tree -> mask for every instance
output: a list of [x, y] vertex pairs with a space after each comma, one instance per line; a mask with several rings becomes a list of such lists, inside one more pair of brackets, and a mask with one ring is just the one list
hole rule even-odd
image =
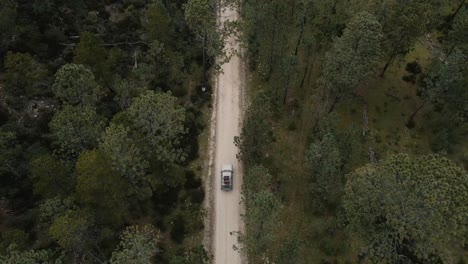
[[193, 263], [200, 264], [210, 264], [213, 258], [208, 253], [202, 245], [198, 245], [200, 246], [192, 247], [182, 256], [176, 256], [171, 259], [170, 264], [195, 264]]
[[350, 93], [352, 89], [369, 75], [380, 58], [381, 49], [380, 45], [382, 36], [382, 28], [376, 19], [370, 14], [365, 12], [361, 12], [354, 17], [348, 24], [341, 37], [335, 39], [332, 48], [325, 55], [320, 82], [327, 94], [332, 93], [337, 98]]
[[133, 98], [137, 97], [147, 89], [147, 87], [139, 87], [136, 83], [123, 78], [118, 75], [114, 77], [113, 91], [115, 91], [114, 101], [118, 104], [122, 110], [128, 109], [132, 102]]
[[[17, 28], [16, 22], [17, 14], [17, 7], [13, 2], [6, 0], [0, 0], [0, 46], [3, 50], [7, 50], [7, 46], [12, 42], [14, 42], [14, 38]], [[2, 52], [0, 52], [0, 56], [3, 56]]]
[[235, 137], [234, 141], [239, 150], [239, 156], [247, 167], [253, 164], [261, 163], [273, 139], [271, 116], [272, 115], [269, 96], [264, 93], [260, 93], [255, 95], [250, 106], [248, 107], [245, 118], [240, 137]]
[[59, 69], [55, 75], [56, 79], [52, 88], [55, 95], [65, 103], [73, 105], [79, 104], [84, 105], [95, 105], [99, 100], [101, 87], [96, 82], [93, 73], [83, 65], [71, 64], [66, 64]]
[[8, 93], [15, 97], [22, 95], [25, 95], [29, 97], [36, 95], [42, 95], [49, 92], [48, 81], [47, 79], [48, 73], [45, 67], [39, 63], [28, 53], [16, 53], [8, 52], [5, 58], [5, 67], [6, 71], [2, 78], [3, 82], [3, 86]]
[[279, 264], [287, 264], [291, 263], [300, 264], [306, 263], [301, 253], [304, 243], [305, 242], [301, 241], [300, 235], [293, 232], [290, 232], [287, 236], [285, 240], [280, 244], [280, 247], [276, 254], [274, 263]]
[[111, 123], [106, 129], [102, 137], [102, 140], [98, 148], [109, 157], [112, 163], [112, 167], [121, 175], [126, 178], [133, 187], [140, 185], [144, 180], [146, 173], [149, 168], [149, 162], [145, 160], [139, 148], [130, 136], [130, 129], [120, 124]]
[[243, 241], [246, 250], [249, 255], [265, 255], [275, 238], [276, 230], [281, 226], [281, 222], [279, 213], [282, 206], [280, 201], [272, 192], [263, 190], [254, 194], [245, 201], [246, 212], [243, 216], [245, 223], [245, 234], [243, 237]]
[[[204, 0], [188, 0], [184, 8], [185, 8], [184, 13], [187, 24], [191, 30], [195, 33], [197, 40], [201, 42], [202, 52], [203, 72], [203, 78], [202, 82], [205, 82], [206, 68], [206, 55], [213, 57], [217, 56], [218, 60], [222, 61], [223, 50], [224, 46], [225, 33], [219, 33], [221, 29], [217, 27], [216, 13], [217, 7], [215, 6], [216, 1]], [[225, 21], [222, 26], [225, 28], [229, 28], [229, 22]]]
[[468, 120], [468, 106], [466, 103], [468, 100], [468, 91], [466, 88], [468, 84], [467, 73], [467, 61], [465, 57], [459, 49], [455, 49], [444, 61], [436, 60], [434, 61], [429, 74], [424, 80], [423, 93], [423, 97], [431, 102], [439, 109], [443, 109], [445, 108], [457, 116], [460, 121], [464, 121]]
[[383, 30], [383, 53], [387, 61], [380, 75], [383, 77], [388, 67], [394, 60], [398, 56], [403, 56], [407, 54], [417, 38], [428, 29], [435, 8], [434, 1], [418, 0], [413, 1], [397, 0], [387, 0], [371, 2], [371, 12], [375, 15], [382, 26]]
[[65, 156], [77, 157], [83, 150], [90, 149], [96, 147], [104, 127], [105, 119], [97, 114], [95, 108], [90, 106], [72, 106], [66, 105], [63, 109], [56, 113], [49, 124], [51, 131], [58, 145]]
[[169, 93], [157, 93], [153, 91], [148, 91], [136, 98], [128, 110], [128, 114], [136, 129], [143, 135], [143, 139], [149, 144], [145, 152], [154, 155], [158, 161], [180, 162], [186, 158], [180, 145], [181, 137], [187, 132], [184, 126], [185, 116], [185, 110], [177, 104], [177, 99]]
[[49, 235], [63, 248], [78, 253], [82, 253], [88, 249], [91, 243], [92, 235], [92, 227], [93, 223], [92, 218], [88, 212], [82, 211], [75, 211], [69, 210], [64, 214], [56, 218], [49, 230]]
[[166, 9], [160, 0], [148, 6], [150, 7], [145, 11], [145, 17], [143, 26], [146, 30], [148, 35], [147, 38], [151, 41], [157, 40], [161, 42], [168, 47], [173, 47], [175, 34], [174, 27]]
[[8, 249], [9, 247], [13, 247], [16, 249], [20, 250], [24, 250], [28, 248], [29, 240], [29, 235], [21, 229], [11, 228], [4, 231], [3, 231], [1, 235], [0, 250], [2, 253]]
[[121, 241], [117, 249], [112, 254], [110, 261], [111, 264], [151, 264], [151, 258], [158, 252], [157, 245], [160, 238], [159, 232], [151, 225], [145, 225], [143, 226], [128, 226], [121, 236]]
[[41, 195], [44, 198], [51, 198], [57, 195], [65, 196], [69, 195], [73, 188], [74, 182], [72, 175], [70, 166], [61, 161], [56, 159], [51, 154], [47, 154], [38, 157], [31, 161], [30, 168], [34, 189], [34, 193]]
[[55, 196], [55, 197], [43, 200], [39, 206], [39, 218], [42, 224], [46, 226], [50, 226], [58, 217], [63, 215], [70, 210], [74, 210], [76, 206], [74, 205], [71, 197], [64, 198], [64, 199], [59, 196]]
[[0, 255], [0, 262], [4, 264], [16, 264], [20, 263], [25, 264], [61, 264], [63, 260], [63, 254], [59, 255], [49, 250], [37, 250], [21, 251], [13, 247], [8, 250], [7, 255]]
[[463, 34], [468, 30], [468, 9], [467, 5], [463, 5], [458, 13], [454, 18], [450, 29], [447, 34], [447, 45], [444, 45], [448, 52], [449, 56], [457, 46], [462, 52], [462, 53], [466, 54], [468, 50], [468, 38], [467, 34]]
[[317, 140], [311, 144], [307, 153], [307, 160], [312, 172], [312, 180], [311, 187], [314, 198], [323, 202], [329, 205], [336, 205], [341, 196], [343, 188], [343, 177], [341, 168], [343, 163], [337, 142], [332, 134], [329, 133], [324, 136], [322, 140]]
[[77, 179], [76, 192], [80, 202], [84, 203], [91, 208], [96, 211], [96, 215], [100, 218], [109, 223], [116, 223], [116, 220], [124, 220], [128, 212], [128, 200], [126, 196], [128, 192], [128, 185], [124, 179], [112, 168], [110, 159], [103, 153], [98, 150], [93, 150], [82, 153], [76, 163], [76, 171]]
[[267, 169], [262, 166], [256, 165], [249, 168], [243, 179], [242, 192], [243, 196], [248, 199], [253, 195], [265, 189], [270, 189], [272, 184], [272, 177]]
[[99, 37], [90, 32], [85, 31], [81, 33], [80, 39], [79, 43], [74, 50], [75, 55], [73, 61], [76, 64], [81, 64], [86, 66], [90, 68], [94, 74], [100, 78], [107, 80], [111, 73], [111, 66], [108, 62], [108, 52], [104, 45], [103, 40]]
[[0, 160], [2, 161], [0, 164], [0, 197], [6, 197], [11, 198], [18, 192], [21, 185], [21, 176], [23, 175], [24, 169], [22, 165], [22, 153], [23, 151], [20, 142], [18, 142], [14, 133], [5, 131], [0, 128]]
[[435, 155], [423, 156], [415, 158], [400, 154], [388, 158], [377, 164], [369, 164], [356, 170], [347, 176], [343, 203], [350, 232], [364, 244], [363, 255], [373, 262], [410, 263], [452, 263], [455, 252], [465, 243], [467, 231], [468, 209], [466, 203], [468, 196], [468, 173], [447, 159]]

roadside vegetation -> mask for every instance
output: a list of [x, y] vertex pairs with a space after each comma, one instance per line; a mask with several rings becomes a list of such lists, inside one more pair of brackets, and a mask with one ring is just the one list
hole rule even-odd
[[[168, 263], [175, 264], [208, 263], [211, 258], [201, 245], [204, 211], [202, 204], [204, 197], [202, 172], [205, 146], [198, 143], [206, 140], [206, 117], [210, 107], [210, 88], [206, 78], [215, 70], [214, 56], [221, 56], [223, 37], [215, 28], [216, 6], [209, 0], [151, 1], [141, 0], [107, 1], [72, 0], [18, 1], [0, 0], [0, 263]], [[202, 92], [201, 86], [207, 86], [206, 92]]]
[[465, 0], [449, 1], [321, 1], [299, 0], [248, 1], [238, 0], [238, 5], [242, 18], [241, 28], [248, 70], [250, 102], [245, 117], [242, 133], [235, 141], [239, 146], [239, 156], [245, 164], [244, 195], [246, 233], [242, 235], [244, 250], [251, 263], [465, 263], [468, 259], [467, 223], [468, 217], [468, 144], [468, 63], [467, 56], [468, 4]]

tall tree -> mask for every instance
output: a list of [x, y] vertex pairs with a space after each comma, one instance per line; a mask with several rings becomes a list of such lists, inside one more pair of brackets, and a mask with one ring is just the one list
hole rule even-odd
[[382, 30], [380, 25], [376, 19], [370, 14], [365, 12], [361, 12], [354, 17], [348, 24], [341, 37], [335, 39], [332, 48], [326, 53], [322, 69], [321, 84], [327, 93], [331, 93], [337, 98], [350, 93], [352, 89], [369, 75], [380, 58], [381, 49], [380, 45], [382, 36]]
[[62, 254], [56, 254], [49, 250], [35, 250], [21, 251], [15, 248], [11, 248], [6, 255], [0, 255], [0, 262], [4, 264], [16, 264], [20, 263], [27, 264], [61, 264], [64, 258]]
[[397, 0], [387, 0], [383, 1], [369, 1], [371, 13], [375, 14], [383, 29], [383, 49], [386, 62], [380, 74], [383, 77], [387, 69], [397, 56], [403, 56], [407, 54], [417, 38], [429, 29], [429, 25], [435, 9], [435, 1], [417, 0], [413, 1]]
[[68, 104], [74, 105], [78, 104], [87, 105], [94, 105], [99, 101], [101, 87], [96, 82], [93, 73], [83, 65], [71, 64], [66, 64], [58, 70], [55, 76], [56, 79], [53, 86], [53, 91], [58, 98]]
[[51, 198], [57, 195], [61, 195], [63, 198], [69, 195], [73, 188], [74, 184], [74, 178], [73, 180], [71, 169], [69, 165], [55, 158], [49, 154], [36, 157], [30, 164], [30, 169], [35, 193], [40, 195], [45, 198]]
[[93, 220], [89, 213], [84, 211], [75, 211], [69, 210], [64, 214], [56, 218], [49, 230], [49, 234], [63, 249], [72, 251], [79, 254], [82, 254], [89, 249], [92, 242], [93, 236], [92, 228]]
[[280, 200], [270, 191], [263, 190], [254, 194], [245, 201], [246, 211], [243, 217], [245, 222], [245, 236], [243, 237], [245, 248], [249, 255], [253, 255], [264, 256], [271, 244], [275, 239], [276, 230], [281, 226], [281, 222], [279, 213], [282, 206]]
[[23, 184], [21, 178], [23, 174], [24, 170], [22, 159], [23, 159], [22, 154], [23, 150], [14, 133], [5, 131], [0, 128], [0, 160], [2, 161], [0, 164], [0, 196], [10, 198], [14, 196], [20, 189], [22, 184]]
[[175, 97], [168, 93], [157, 93], [153, 91], [148, 91], [135, 99], [128, 111], [129, 118], [133, 121], [135, 128], [143, 135], [143, 139], [149, 144], [146, 153], [155, 154], [157, 161], [163, 161], [178, 162], [186, 159], [180, 144], [181, 137], [187, 132], [184, 126], [185, 116], [185, 111], [183, 107], [179, 106]]
[[160, 237], [159, 232], [151, 225], [145, 225], [143, 226], [131, 226], [126, 229], [121, 236], [121, 241], [117, 249], [112, 254], [110, 261], [111, 264], [148, 264], [152, 263], [151, 259], [158, 251], [157, 244]]
[[76, 164], [77, 183], [76, 188], [76, 192], [80, 202], [84, 203], [96, 211], [97, 218], [102, 220], [107, 223], [118, 223], [124, 220], [128, 212], [128, 200], [126, 196], [128, 192], [128, 184], [111, 166], [111, 160], [103, 153], [98, 150], [83, 152], [80, 156]]
[[468, 120], [468, 92], [468, 80], [467, 76], [468, 72], [467, 63], [468, 62], [464, 54], [458, 49], [456, 49], [443, 61], [435, 59], [432, 65], [431, 70], [427, 77], [424, 80], [423, 93], [423, 97], [431, 102], [439, 109], [447, 109], [457, 117], [460, 121], [464, 122]]
[[148, 8], [145, 12], [145, 18], [143, 22], [143, 25], [147, 33], [147, 37], [150, 42], [157, 40], [164, 44], [164, 46], [170, 48], [174, 46], [174, 41], [175, 33], [173, 24], [171, 18], [168, 13], [161, 1], [156, 1], [152, 4], [150, 4]]
[[117, 172], [128, 180], [133, 187], [140, 185], [143, 182], [146, 172], [149, 168], [149, 162], [144, 157], [136, 143], [130, 136], [130, 129], [123, 126], [124, 125], [111, 123], [106, 129], [102, 137], [102, 140], [98, 148], [105, 153], [112, 161], [112, 166]]
[[466, 33], [468, 30], [468, 5], [463, 5], [456, 16], [454, 18], [450, 29], [447, 34], [447, 43], [448, 44], [444, 45], [447, 50], [449, 56], [452, 52], [455, 48], [459, 48], [465, 55], [468, 51], [468, 37]]
[[332, 134], [329, 133], [324, 136], [322, 140], [317, 140], [311, 144], [307, 153], [307, 160], [312, 172], [312, 180], [311, 187], [314, 199], [319, 200], [329, 205], [336, 205], [340, 198], [343, 190], [343, 177], [341, 168], [343, 163], [341, 155], [338, 147], [338, 143]]
[[63, 109], [56, 113], [49, 125], [56, 142], [60, 147], [60, 151], [66, 156], [77, 157], [83, 150], [95, 148], [99, 140], [105, 124], [105, 119], [97, 114], [95, 108], [90, 106], [72, 106], [66, 105]]
[[348, 227], [354, 237], [360, 239], [364, 244], [363, 255], [373, 262], [410, 263], [449, 263], [454, 262], [453, 257], [455, 253], [464, 243], [466, 239], [468, 219], [468, 173], [445, 158], [432, 155], [413, 158], [406, 155], [396, 155], [388, 158], [377, 164], [369, 164], [348, 175], [343, 203], [348, 223]]
[[7, 52], [5, 59], [5, 64], [6, 72], [2, 77], [3, 85], [6, 91], [13, 96], [25, 96], [31, 97], [37, 95], [41, 95], [50, 91], [48, 85], [48, 81], [47, 79], [48, 73], [45, 67], [39, 63], [28, 53], [17, 53]]
[[[217, 56], [218, 60], [222, 61], [223, 50], [224, 46], [223, 38], [217, 25], [216, 9], [217, 11], [216, 1], [206, 0], [188, 0], [185, 6], [185, 19], [189, 27], [196, 35], [198, 40], [201, 45], [203, 54], [202, 60], [203, 64], [203, 72], [204, 70], [203, 79], [205, 76], [207, 55], [212, 57]], [[228, 28], [229, 22], [222, 25]], [[205, 83], [205, 78], [201, 81]]]
[[108, 62], [109, 52], [104, 46], [103, 40], [98, 36], [90, 32], [82, 32], [80, 37], [80, 41], [74, 50], [75, 55], [73, 61], [76, 64], [81, 64], [86, 66], [91, 69], [95, 76], [106, 81], [110, 78], [111, 74], [111, 66]]
[[269, 96], [263, 92], [254, 96], [251, 104], [248, 108], [246, 114], [240, 137], [235, 137], [234, 141], [239, 150], [239, 156], [247, 166], [259, 163], [263, 160], [271, 142], [272, 142], [273, 138], [271, 118], [272, 113]]
[[0, 0], [0, 47], [2, 48], [0, 52], [0, 58], [4, 57], [3, 56], [3, 50], [7, 50], [8, 45], [13, 42], [14, 42], [17, 25], [16, 26], [17, 10], [17, 6], [14, 2], [6, 0]]

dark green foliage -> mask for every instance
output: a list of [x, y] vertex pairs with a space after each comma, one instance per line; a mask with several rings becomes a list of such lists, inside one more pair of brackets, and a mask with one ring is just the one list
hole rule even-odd
[[432, 155], [414, 158], [404, 155], [398, 155], [390, 157], [378, 164], [365, 166], [348, 175], [343, 203], [348, 221], [348, 227], [354, 236], [364, 242], [363, 255], [371, 261], [387, 261], [396, 262], [405, 261], [433, 263], [440, 259], [444, 262], [452, 258], [457, 249], [463, 246], [467, 230], [468, 208], [465, 203], [468, 198], [468, 173], [447, 159]]
[[421, 66], [419, 65], [417, 61], [413, 61], [413, 62], [408, 63], [405, 69], [407, 71], [414, 74], [418, 74], [422, 72]]
[[185, 110], [177, 104], [176, 99], [169, 93], [156, 93], [152, 91], [148, 91], [136, 98], [131, 106], [128, 110], [128, 114], [132, 121], [135, 129], [140, 132], [147, 144], [146, 153], [155, 153], [157, 161], [181, 162], [187, 157], [180, 146], [181, 138], [187, 132], [184, 126], [185, 116]]
[[74, 181], [70, 164], [67, 164], [59, 160], [48, 154], [37, 157], [30, 162], [30, 170], [33, 182], [34, 193], [40, 195], [44, 198], [51, 198], [57, 195], [60, 195], [65, 198], [72, 190], [74, 186]]
[[66, 105], [61, 111], [57, 112], [50, 123], [50, 129], [59, 147], [59, 152], [66, 157], [77, 157], [82, 151], [96, 147], [104, 127], [105, 119], [97, 114], [94, 108], [90, 106], [72, 106]]
[[331, 50], [327, 52], [323, 66], [321, 82], [326, 91], [331, 91], [337, 96], [349, 94], [354, 87], [368, 76], [379, 60], [381, 56], [381, 50], [382, 30], [381, 26], [374, 16], [365, 12], [363, 12], [356, 15], [348, 24], [341, 37], [334, 40]]
[[29, 241], [29, 237], [27, 233], [26, 234], [23, 230], [17, 229], [10, 229], [5, 231], [1, 234], [0, 251], [3, 253], [5, 253], [9, 247], [13, 247], [18, 250], [24, 250], [28, 248]]
[[273, 138], [271, 129], [272, 125], [271, 120], [272, 111], [270, 105], [269, 97], [264, 93], [259, 93], [252, 99], [252, 103], [248, 108], [246, 114], [240, 137], [235, 137], [234, 141], [239, 150], [238, 156], [243, 161], [246, 166], [257, 163], [260, 163], [263, 159]]
[[332, 134], [329, 133], [324, 136], [322, 140], [312, 143], [306, 155], [309, 164], [312, 171], [312, 181], [311, 186], [314, 199], [318, 199], [330, 205], [336, 205], [340, 198], [343, 187], [343, 175], [341, 170], [342, 166], [342, 158], [339, 151], [338, 144]]
[[73, 105], [79, 104], [84, 105], [93, 105], [98, 102], [100, 95], [100, 87], [95, 81], [93, 73], [83, 65], [73, 64], [67, 64], [60, 68], [55, 75], [55, 81], [53, 87], [54, 94], [65, 103]]
[[205, 250], [203, 246], [199, 246], [193, 247], [188, 250], [183, 256], [177, 256], [172, 258], [169, 263], [172, 264], [207, 264], [211, 263], [213, 257], [209, 255], [207, 251]]
[[21, 182], [23, 174], [25, 169], [23, 163], [22, 147], [18, 142], [14, 133], [5, 131], [0, 128], [0, 160], [2, 161], [0, 164], [0, 179], [1, 183], [0, 192], [1, 196], [6, 197], [11, 197], [17, 193], [21, 187]]
[[468, 91], [466, 88], [468, 83], [467, 78], [468, 69], [466, 59], [463, 54], [459, 49], [455, 49], [446, 59], [445, 61], [436, 60], [434, 61], [430, 72], [424, 80], [424, 84], [422, 94], [424, 98], [432, 102], [437, 107], [440, 109], [446, 109], [461, 122], [468, 120], [468, 104], [465, 103], [468, 101]]
[[260, 166], [251, 166], [248, 170], [244, 178], [244, 183], [242, 187], [243, 201], [247, 212], [243, 215], [246, 231], [242, 237], [242, 241], [245, 247], [245, 251], [250, 255], [268, 256], [265, 251], [269, 248], [271, 243], [275, 240], [275, 230], [281, 226], [280, 213], [282, 206], [281, 200], [272, 192], [272, 179], [267, 169]]
[[111, 264], [151, 264], [151, 257], [157, 253], [157, 243], [160, 238], [159, 232], [151, 225], [146, 225], [144, 226], [130, 226], [121, 234], [121, 241], [117, 249], [112, 254], [110, 261]]
[[[203, 68], [201, 44], [199, 36], [189, 28], [185, 18], [187, 0], [171, 1], [130, 0], [111, 2], [79, 0], [75, 1], [19, 1], [0, 0], [0, 166], [1, 230], [7, 244], [16, 239], [20, 247], [1, 252], [0, 263], [49, 263], [60, 262], [107, 263], [125, 223], [167, 223], [169, 217], [178, 215], [184, 223], [185, 231], [181, 232], [180, 241], [196, 235], [203, 226], [204, 211], [199, 207], [205, 197], [201, 182], [193, 183], [184, 189], [186, 165], [198, 156], [198, 135], [204, 126], [200, 110], [210, 95], [190, 109], [183, 106], [202, 76], [202, 69], [207, 71], [215, 59], [207, 57]], [[177, 247], [177, 255], [186, 252], [194, 261], [205, 258], [196, 250], [190, 251], [184, 243]], [[145, 263], [124, 251], [114, 263], [130, 263], [126, 256], [137, 263]], [[20, 228], [33, 240], [23, 244], [15, 228]], [[215, 34], [215, 12], [211, 12], [212, 18], [205, 29]], [[165, 260], [172, 259], [173, 251], [159, 252], [158, 257]], [[62, 249], [64, 254], [48, 251], [53, 247]], [[160, 92], [172, 91], [177, 98]], [[30, 248], [47, 250], [24, 251]], [[2, 251], [10, 245], [2, 244]], [[145, 261], [153, 261], [149, 256]], [[108, 125], [106, 119], [113, 121]]]
[[[27, 96], [31, 97], [39, 95], [43, 95], [49, 93], [50, 89], [47, 77], [49, 76], [45, 66], [39, 63], [28, 53], [17, 53], [7, 52], [5, 59], [5, 66], [6, 72], [1, 78], [5, 91], [9, 93], [12, 97]], [[16, 98], [12, 100], [19, 100]]]

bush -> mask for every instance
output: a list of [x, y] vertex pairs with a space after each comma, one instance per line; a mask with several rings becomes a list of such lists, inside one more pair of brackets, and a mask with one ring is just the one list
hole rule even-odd
[[413, 74], [418, 74], [422, 72], [422, 69], [420, 65], [415, 61], [408, 63], [405, 69], [407, 71]]
[[177, 243], [182, 243], [186, 232], [185, 227], [185, 222], [182, 216], [178, 215], [174, 221], [173, 224], [172, 228], [170, 232], [171, 239]]

